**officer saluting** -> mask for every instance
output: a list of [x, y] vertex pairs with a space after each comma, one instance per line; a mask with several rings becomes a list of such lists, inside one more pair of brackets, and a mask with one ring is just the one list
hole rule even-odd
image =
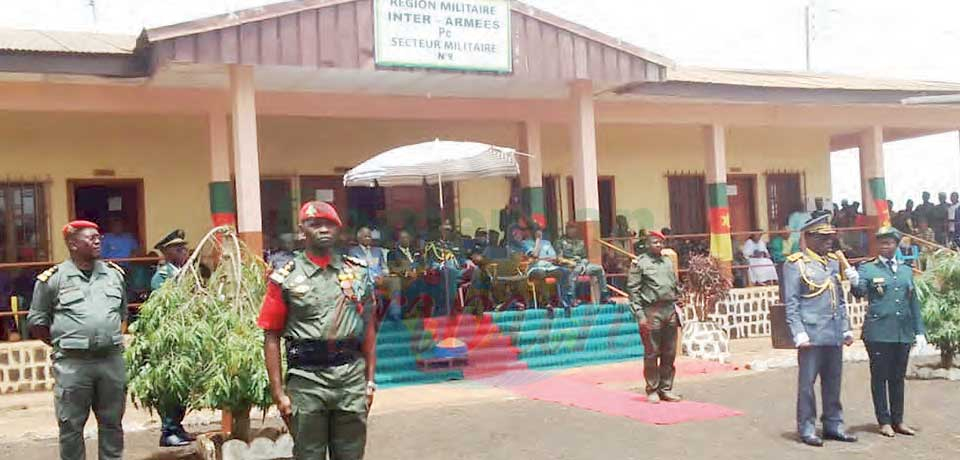
[[896, 261], [895, 254], [902, 234], [893, 227], [881, 227], [877, 234], [879, 257], [859, 265], [859, 281], [854, 290], [857, 295], [869, 299], [863, 331], [863, 337], [868, 353], [870, 362], [872, 398], [880, 434], [892, 438], [896, 434], [915, 435], [915, 431], [903, 423], [904, 407], [904, 381], [911, 345], [915, 342], [920, 350], [926, 346], [925, 330], [914, 285], [912, 268]]
[[[327, 458], [328, 450], [330, 460], [363, 459], [366, 439], [366, 420], [376, 387], [374, 380], [376, 332], [373, 317], [373, 282], [361, 260], [339, 255], [334, 246], [342, 223], [335, 209], [327, 203], [315, 201], [304, 204], [299, 213], [300, 229], [306, 238], [306, 250], [271, 275], [258, 323], [265, 331], [264, 352], [273, 398], [294, 439], [294, 457], [299, 460]], [[287, 370], [285, 392], [281, 369], [280, 337], [286, 344]]]
[[127, 308], [123, 270], [113, 263], [101, 261], [101, 237], [97, 224], [86, 221], [73, 221], [65, 226], [62, 233], [70, 253], [69, 259], [38, 275], [27, 320], [33, 335], [52, 347], [55, 404], [59, 427], [59, 447], [61, 460], [85, 458], [83, 430], [92, 408], [98, 423], [98, 447], [100, 460], [121, 459], [123, 454], [123, 438], [122, 419], [125, 407], [126, 374], [122, 353], [122, 324], [127, 318]]
[[[853, 341], [840, 275], [841, 270], [837, 255], [829, 252], [837, 231], [829, 224], [829, 214], [810, 219], [802, 228], [807, 249], [789, 256], [784, 266], [783, 285], [787, 323], [798, 349], [799, 375], [798, 382], [797, 427], [801, 442], [813, 446], [823, 446], [823, 440], [816, 435], [816, 404], [814, 385], [816, 378], [820, 375], [823, 401], [823, 438], [855, 443], [858, 438], [845, 432], [840, 395], [842, 372], [842, 345], [851, 345]], [[849, 267], [843, 271], [855, 286], [858, 273]]]

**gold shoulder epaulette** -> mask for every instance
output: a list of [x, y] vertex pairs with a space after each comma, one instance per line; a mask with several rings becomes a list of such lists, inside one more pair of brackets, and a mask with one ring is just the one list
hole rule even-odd
[[290, 272], [294, 269], [295, 265], [295, 260], [291, 260], [284, 265], [284, 266], [277, 270], [271, 273], [270, 278], [273, 281], [278, 284], [282, 284], [290, 274]]
[[54, 265], [38, 275], [36, 279], [44, 283], [46, 283], [49, 279], [52, 276], [58, 271], [59, 265]]
[[801, 260], [804, 256], [802, 252], [796, 252], [787, 257], [787, 261], [790, 262], [795, 262]]
[[356, 258], [351, 256], [343, 256], [343, 260], [353, 265], [364, 267], [367, 267], [367, 262], [361, 259]]
[[838, 256], [833, 252], [831, 252], [827, 254], [827, 256], [828, 258], [836, 260], [839, 260]]
[[105, 261], [106, 265], [111, 268], [115, 270], [124, 278], [126, 274], [124, 269], [117, 264], [111, 261]]

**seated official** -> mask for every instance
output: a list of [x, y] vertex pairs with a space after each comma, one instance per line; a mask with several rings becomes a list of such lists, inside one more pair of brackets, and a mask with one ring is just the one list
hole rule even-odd
[[524, 242], [524, 255], [531, 259], [526, 274], [529, 279], [536, 280], [542, 280], [548, 277], [554, 277], [557, 282], [557, 291], [561, 308], [568, 309], [572, 307], [572, 293], [569, 289], [570, 283], [571, 270], [558, 264], [558, 254], [549, 240], [543, 238], [543, 232], [538, 229], [533, 232], [534, 239], [527, 238]]
[[[390, 272], [399, 281], [391, 286], [391, 298], [395, 298], [399, 293], [401, 308], [408, 312], [412, 310], [418, 305], [422, 306], [425, 293], [423, 274], [425, 267], [423, 254], [413, 246], [413, 237], [407, 230], [401, 230], [398, 235], [396, 246], [387, 255], [387, 266]], [[390, 312], [392, 316], [397, 312]]]
[[775, 285], [778, 281], [778, 277], [776, 267], [768, 249], [759, 232], [755, 232], [750, 235], [749, 239], [745, 242], [741, 248], [742, 254], [746, 259], [749, 266], [749, 280], [752, 285]]
[[455, 305], [456, 292], [461, 273], [461, 262], [459, 257], [461, 249], [461, 244], [449, 222], [445, 222], [441, 225], [439, 233], [440, 239], [427, 243], [424, 248], [424, 257], [427, 270], [425, 277], [426, 289], [432, 309], [431, 314], [436, 315], [449, 314]]
[[568, 289], [571, 295], [576, 292], [575, 288], [577, 277], [584, 275], [597, 279], [600, 289], [601, 303], [607, 302], [610, 296], [605, 272], [602, 266], [588, 262], [586, 251], [586, 244], [579, 234], [579, 228], [575, 222], [569, 222], [566, 226], [566, 236], [558, 240], [559, 257], [569, 261], [571, 272]]

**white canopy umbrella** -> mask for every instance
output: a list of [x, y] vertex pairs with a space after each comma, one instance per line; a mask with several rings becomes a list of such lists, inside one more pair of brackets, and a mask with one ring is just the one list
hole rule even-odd
[[469, 179], [488, 177], [513, 177], [519, 175], [519, 166], [515, 155], [527, 155], [510, 148], [500, 147], [482, 143], [446, 141], [435, 140], [428, 142], [395, 148], [377, 155], [347, 172], [344, 176], [344, 186], [394, 186], [430, 184], [437, 184], [440, 189], [440, 205], [443, 209], [443, 198], [442, 185], [443, 181], [459, 181]]

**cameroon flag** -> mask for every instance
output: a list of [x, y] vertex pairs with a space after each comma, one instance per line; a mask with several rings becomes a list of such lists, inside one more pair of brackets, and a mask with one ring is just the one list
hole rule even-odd
[[732, 243], [730, 234], [731, 230], [730, 217], [727, 195], [727, 187], [726, 183], [708, 184], [709, 213], [710, 247], [711, 255], [721, 261], [726, 262], [732, 261]]
[[887, 201], [885, 187], [885, 179], [882, 177], [869, 179], [868, 183], [881, 228], [882, 227], [891, 225], [891, 220], [889, 207]]

